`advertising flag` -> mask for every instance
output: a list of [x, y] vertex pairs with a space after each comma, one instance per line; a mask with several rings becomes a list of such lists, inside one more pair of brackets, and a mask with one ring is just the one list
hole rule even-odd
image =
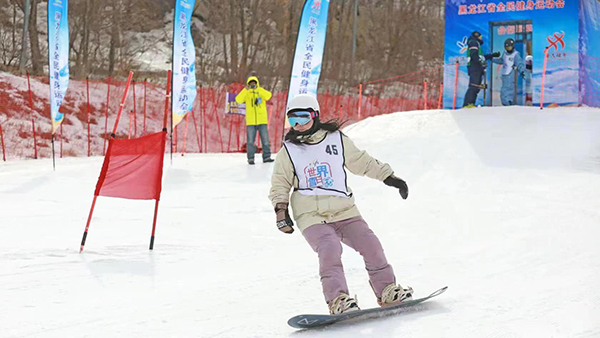
[[322, 68], [322, 64], [326, 35], [328, 16], [329, 0], [307, 0], [304, 5], [298, 33], [288, 95], [288, 102], [293, 97], [299, 94], [313, 94], [316, 98], [318, 84]]
[[174, 24], [173, 47], [173, 67], [172, 100], [172, 114], [173, 126], [175, 126], [183, 120], [188, 112], [192, 110], [193, 105], [196, 95], [195, 54], [195, 49], [191, 34], [191, 19], [194, 7], [195, 0], [177, 0], [175, 9]]
[[52, 128], [53, 135], [64, 119], [64, 114], [59, 111], [66, 94], [69, 82], [69, 46], [68, 13], [68, 0], [48, 0], [48, 16], [49, 70], [50, 101]]

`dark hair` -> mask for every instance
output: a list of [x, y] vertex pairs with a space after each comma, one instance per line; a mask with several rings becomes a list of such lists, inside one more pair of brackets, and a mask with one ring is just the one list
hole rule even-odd
[[309, 130], [303, 132], [299, 132], [292, 128], [288, 132], [285, 136], [285, 140], [295, 144], [301, 144], [306, 142], [301, 142], [306, 139], [311, 135], [315, 133], [320, 130], [325, 130], [329, 132], [334, 132], [340, 130], [341, 128], [347, 121], [341, 121], [338, 119], [331, 119], [325, 122], [320, 121], [319, 117], [315, 117], [313, 125]]

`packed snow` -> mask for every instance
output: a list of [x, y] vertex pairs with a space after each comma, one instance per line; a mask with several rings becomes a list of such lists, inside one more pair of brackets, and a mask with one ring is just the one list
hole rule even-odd
[[[359, 210], [381, 240], [400, 284], [413, 286], [417, 296], [425, 296], [443, 286], [449, 286], [447, 293], [398, 315], [330, 326], [319, 330], [298, 331], [286, 325], [288, 318], [303, 313], [327, 313], [318, 278], [318, 259], [298, 231], [290, 236], [276, 230], [274, 211], [267, 198], [272, 164], [246, 165], [245, 154], [207, 154], [175, 156], [171, 165], [166, 159], [154, 252], [148, 251], [154, 202], [99, 198], [84, 252], [79, 254], [79, 246], [103, 158], [60, 158], [54, 173], [50, 159], [0, 162], [0, 337], [387, 337], [600, 337], [600, 297], [596, 289], [600, 281], [600, 109], [568, 108], [544, 109], [518, 107], [396, 113], [367, 119], [344, 129], [357, 145], [393, 167], [397, 175], [407, 180], [411, 195], [403, 201], [396, 190], [368, 178], [350, 176], [349, 183], [355, 193]], [[377, 306], [360, 255], [346, 247], [343, 258], [351, 294], [357, 295], [361, 308]]]

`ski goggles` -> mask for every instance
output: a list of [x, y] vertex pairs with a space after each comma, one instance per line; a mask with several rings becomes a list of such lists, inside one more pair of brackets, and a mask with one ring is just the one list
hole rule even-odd
[[309, 123], [312, 119], [313, 117], [314, 111], [308, 110], [295, 110], [288, 112], [287, 117], [291, 127], [293, 127], [297, 125], [305, 125]]

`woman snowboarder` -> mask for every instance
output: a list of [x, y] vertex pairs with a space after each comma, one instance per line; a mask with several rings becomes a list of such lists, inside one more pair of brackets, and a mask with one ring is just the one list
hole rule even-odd
[[[299, 229], [311, 247], [318, 255], [323, 292], [331, 315], [359, 309], [356, 299], [350, 297], [341, 261], [342, 242], [363, 255], [372, 288], [377, 298], [378, 304], [383, 307], [397, 304], [412, 297], [412, 288], [404, 288], [397, 284], [392, 267], [387, 261], [381, 243], [361, 216], [354, 202], [352, 191], [347, 185], [346, 169], [355, 174], [372, 178], [398, 189], [402, 198], [407, 199], [408, 189], [406, 182], [395, 176], [390, 166], [382, 163], [357, 148], [351, 140], [339, 130], [340, 126], [337, 122], [320, 122], [319, 117], [320, 108], [317, 99], [311, 95], [303, 94], [291, 98], [286, 111], [291, 127], [285, 138], [284, 145], [277, 154], [269, 197], [275, 209], [277, 227], [281, 232], [292, 234], [294, 224], [288, 212], [288, 204], [290, 204]], [[290, 200], [290, 191], [293, 187], [293, 192]]]

